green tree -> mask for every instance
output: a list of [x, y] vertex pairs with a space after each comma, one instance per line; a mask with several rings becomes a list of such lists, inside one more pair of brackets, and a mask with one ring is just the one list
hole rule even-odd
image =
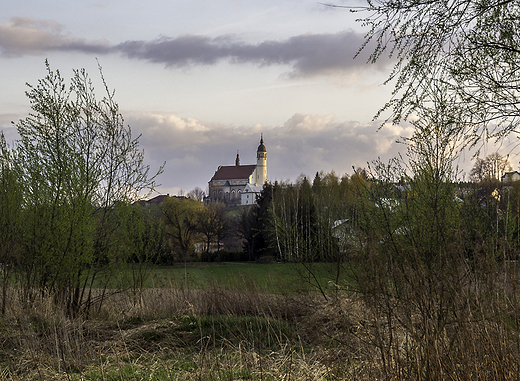
[[505, 223], [504, 230], [508, 245], [508, 251], [511, 259], [517, 260], [520, 250], [520, 181], [516, 181], [511, 184], [503, 188], [502, 206], [504, 223]]
[[249, 206], [245, 206], [239, 209], [237, 217], [233, 220], [232, 228], [235, 236], [242, 240], [242, 246], [243, 250], [247, 255], [249, 260], [254, 260], [254, 238], [255, 232], [254, 228], [256, 223], [256, 219], [254, 205]]
[[300, 261], [313, 262], [318, 260], [317, 255], [317, 234], [318, 223], [314, 197], [310, 183], [306, 177], [303, 177], [299, 189], [297, 204], [297, 223], [298, 235], [296, 247], [297, 249], [293, 254], [295, 258]]
[[[334, 237], [333, 229], [339, 222], [351, 218], [349, 211], [349, 201], [346, 194], [348, 187], [348, 176], [345, 175], [341, 180], [333, 170], [332, 172], [326, 174], [322, 173], [319, 187], [315, 187], [315, 183], [313, 183], [313, 190], [317, 217], [318, 221], [316, 230], [317, 234], [316, 242], [317, 246], [316, 248], [318, 257], [320, 261], [331, 261], [336, 262], [341, 260], [337, 238]], [[342, 185], [347, 188], [342, 190]]]
[[[468, 302], [467, 292], [473, 279], [464, 248], [465, 235], [460, 203], [455, 196], [455, 184], [458, 172], [454, 165], [459, 148], [459, 141], [457, 121], [451, 118], [453, 104], [447, 99], [439, 97], [435, 109], [423, 108], [419, 119], [414, 122], [415, 131], [412, 137], [404, 141], [407, 145], [406, 159], [399, 157], [385, 164], [377, 160], [372, 167], [373, 182], [367, 191], [368, 196], [364, 201], [360, 223], [367, 238], [366, 243], [352, 259], [355, 263], [353, 273], [366, 305], [375, 317], [373, 334], [375, 346], [379, 351], [383, 373], [387, 375], [402, 371], [409, 372], [408, 378], [441, 379], [448, 365], [450, 369], [457, 366], [451, 362], [454, 354], [448, 346], [442, 347], [446, 341], [446, 331], [452, 323], [451, 317], [461, 314]], [[403, 355], [398, 343], [401, 330], [411, 339], [416, 352], [417, 366], [411, 370], [402, 368], [398, 358]]]
[[165, 226], [166, 232], [174, 241], [174, 246], [173, 250], [185, 261], [195, 252], [194, 244], [200, 219], [204, 206], [199, 200], [191, 199], [180, 199], [176, 197], [168, 197], [164, 202], [162, 206], [162, 211], [165, 221]]
[[449, 120], [444, 120], [443, 109], [435, 111], [428, 119], [420, 119], [414, 123], [415, 131], [413, 137], [408, 140], [408, 153], [410, 169], [414, 176], [406, 179], [409, 186], [408, 196], [405, 201], [406, 214], [404, 220], [411, 236], [414, 249], [423, 256], [425, 261], [431, 260], [437, 256], [447, 253], [449, 245], [454, 242], [460, 225], [459, 214], [459, 207], [455, 198], [454, 185], [457, 174], [453, 164], [457, 154], [457, 137]]
[[270, 224], [266, 227], [271, 231], [270, 235], [272, 242], [272, 247], [276, 248], [277, 256], [279, 260], [289, 262], [297, 260], [299, 249], [298, 209], [299, 193], [300, 187], [296, 185], [284, 183], [275, 183], [273, 189], [273, 198], [271, 208], [271, 215]]
[[270, 231], [271, 221], [271, 210], [273, 195], [275, 188], [271, 183], [266, 182], [263, 186], [261, 193], [257, 196], [255, 204], [244, 210], [239, 219], [244, 225], [238, 228], [239, 235], [244, 239], [244, 248], [248, 253], [251, 259], [258, 260], [263, 256], [276, 256], [276, 253], [271, 245]]
[[138, 203], [133, 203], [121, 209], [118, 219], [121, 221], [120, 233], [118, 235], [118, 246], [120, 251], [124, 252], [124, 256], [127, 260], [130, 266], [131, 282], [131, 286], [135, 302], [141, 303], [141, 296], [145, 281], [148, 279], [151, 267], [155, 264], [163, 257], [166, 248], [162, 232], [162, 225], [160, 220], [153, 215], [152, 211]]
[[100, 74], [106, 93], [100, 101], [96, 100], [93, 84], [85, 70], [75, 70], [69, 86], [58, 70], [53, 71], [46, 61], [47, 75], [34, 86], [30, 85], [26, 94], [30, 101], [32, 111], [27, 117], [16, 124], [20, 138], [16, 146], [22, 172], [20, 178], [24, 188], [25, 220], [23, 256], [19, 259], [25, 270], [24, 282], [28, 293], [36, 287], [42, 294], [50, 294], [72, 314], [78, 313], [83, 305], [87, 311], [92, 301], [91, 289], [95, 278], [102, 266], [119, 260], [113, 237], [120, 223], [115, 218], [119, 207], [138, 198], [143, 191], [154, 189], [155, 179], [162, 169], [152, 176], [144, 162], [144, 152], [139, 149], [138, 138], [133, 138], [130, 127], [125, 125], [114, 97]]
[[17, 258], [20, 253], [22, 229], [23, 224], [22, 217], [23, 196], [22, 191], [22, 185], [20, 181], [21, 173], [15, 151], [9, 148], [6, 143], [4, 135], [0, 131], [0, 245], [1, 287], [2, 291], [1, 314], [5, 314], [8, 297], [7, 293], [12, 271], [17, 263]]

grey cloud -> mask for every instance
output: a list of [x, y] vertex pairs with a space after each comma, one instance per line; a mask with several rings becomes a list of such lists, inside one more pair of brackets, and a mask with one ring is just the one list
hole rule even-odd
[[191, 35], [185, 35], [175, 39], [163, 38], [153, 41], [128, 41], [117, 45], [114, 49], [131, 58], [147, 60], [156, 63], [163, 63], [167, 66], [179, 67], [183, 67], [196, 64], [209, 65], [216, 63], [219, 60], [231, 56], [230, 50], [226, 43], [227, 38], [220, 38], [212, 39], [208, 37]]
[[[288, 66], [290, 76], [305, 76], [324, 75], [366, 68], [367, 55], [363, 53], [357, 60], [353, 58], [364, 40], [362, 34], [350, 31], [333, 34], [308, 34], [296, 36], [280, 41], [265, 41], [255, 44], [242, 42], [237, 36], [227, 35], [212, 38], [207, 36], [187, 35], [174, 38], [164, 37], [150, 41], [134, 40], [112, 45], [105, 41], [90, 41], [68, 35], [63, 26], [52, 20], [41, 20], [17, 17], [0, 26], [0, 52], [6, 56], [21, 56], [31, 54], [42, 54], [53, 51], [76, 52], [91, 54], [120, 54], [129, 58], [163, 64], [168, 67], [184, 68], [199, 65], [212, 65], [220, 61], [226, 61], [237, 64], [249, 63], [261, 66], [278, 65]], [[374, 65], [379, 69], [385, 68], [389, 61], [382, 59]]]
[[63, 26], [52, 20], [38, 20], [30, 18], [14, 17], [7, 23], [0, 25], [0, 50], [4, 56], [19, 56], [41, 54], [52, 51], [76, 51], [88, 53], [96, 53], [101, 54], [109, 52], [110, 49], [105, 41], [100, 41], [88, 42], [82, 39], [67, 36], [64, 32]]
[[[162, 63], [170, 67], [184, 67], [192, 65], [210, 65], [222, 60], [228, 60], [234, 63], [253, 63], [261, 66], [276, 65], [286, 65], [292, 67], [291, 75], [307, 75], [328, 74], [345, 70], [366, 67], [367, 55], [363, 53], [356, 61], [354, 57], [364, 40], [363, 35], [352, 31], [346, 31], [335, 34], [309, 34], [292, 37], [283, 41], [266, 41], [256, 44], [248, 44], [241, 41], [232, 36], [224, 36], [213, 38], [203, 36], [187, 35], [173, 39], [169, 38], [163, 38], [153, 41], [128, 41], [115, 46], [114, 50], [118, 51], [131, 58], [141, 59], [156, 63]], [[378, 68], [385, 67], [389, 61], [383, 59], [376, 64]]]

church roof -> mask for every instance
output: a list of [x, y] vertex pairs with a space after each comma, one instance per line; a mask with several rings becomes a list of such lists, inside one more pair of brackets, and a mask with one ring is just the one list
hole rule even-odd
[[240, 166], [222, 166], [218, 168], [211, 180], [211, 181], [216, 180], [221, 180], [244, 179], [248, 179], [253, 173], [257, 165], [242, 165]]
[[259, 186], [250, 184], [247, 184], [244, 189], [244, 192], [261, 193], [263, 189], [263, 186]]

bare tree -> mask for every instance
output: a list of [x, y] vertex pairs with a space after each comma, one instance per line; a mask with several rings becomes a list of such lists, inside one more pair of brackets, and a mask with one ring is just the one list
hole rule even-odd
[[187, 193], [187, 197], [196, 199], [200, 201], [204, 198], [205, 194], [205, 193], [201, 188], [197, 186], [192, 190]]
[[469, 142], [474, 143], [481, 139], [500, 138], [514, 130], [520, 121], [520, 78], [518, 74], [520, 67], [520, 3], [513, 1], [492, 0], [484, 2], [479, 0], [456, 0], [447, 2], [439, 0], [368, 0], [366, 6], [354, 7], [352, 11], [360, 13], [360, 23], [370, 28], [362, 49], [371, 50], [370, 63], [389, 55], [395, 63], [387, 82], [394, 83], [393, 97], [379, 112], [390, 111], [389, 119], [396, 123], [407, 117], [425, 104], [435, 104], [435, 84], [443, 84], [461, 111], [457, 129]]
[[503, 156], [496, 152], [489, 155], [484, 159], [477, 158], [475, 163], [470, 173], [470, 177], [472, 181], [478, 182], [486, 179], [490, 179], [499, 180], [504, 173], [513, 170], [510, 164], [507, 156]]
[[209, 255], [212, 243], [216, 243], [218, 253], [220, 250], [220, 243], [227, 233], [229, 228], [225, 216], [225, 205], [222, 203], [212, 203], [208, 205], [205, 205], [203, 210], [201, 211], [199, 220], [198, 231], [205, 237], [206, 255]]

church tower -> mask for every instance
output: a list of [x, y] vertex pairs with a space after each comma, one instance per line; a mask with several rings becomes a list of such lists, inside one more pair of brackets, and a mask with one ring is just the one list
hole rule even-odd
[[257, 153], [257, 163], [255, 173], [256, 173], [255, 184], [262, 187], [267, 180], [267, 162], [266, 164], [267, 156], [266, 149], [263, 140], [263, 135], [261, 135], [260, 145], [258, 146]]

